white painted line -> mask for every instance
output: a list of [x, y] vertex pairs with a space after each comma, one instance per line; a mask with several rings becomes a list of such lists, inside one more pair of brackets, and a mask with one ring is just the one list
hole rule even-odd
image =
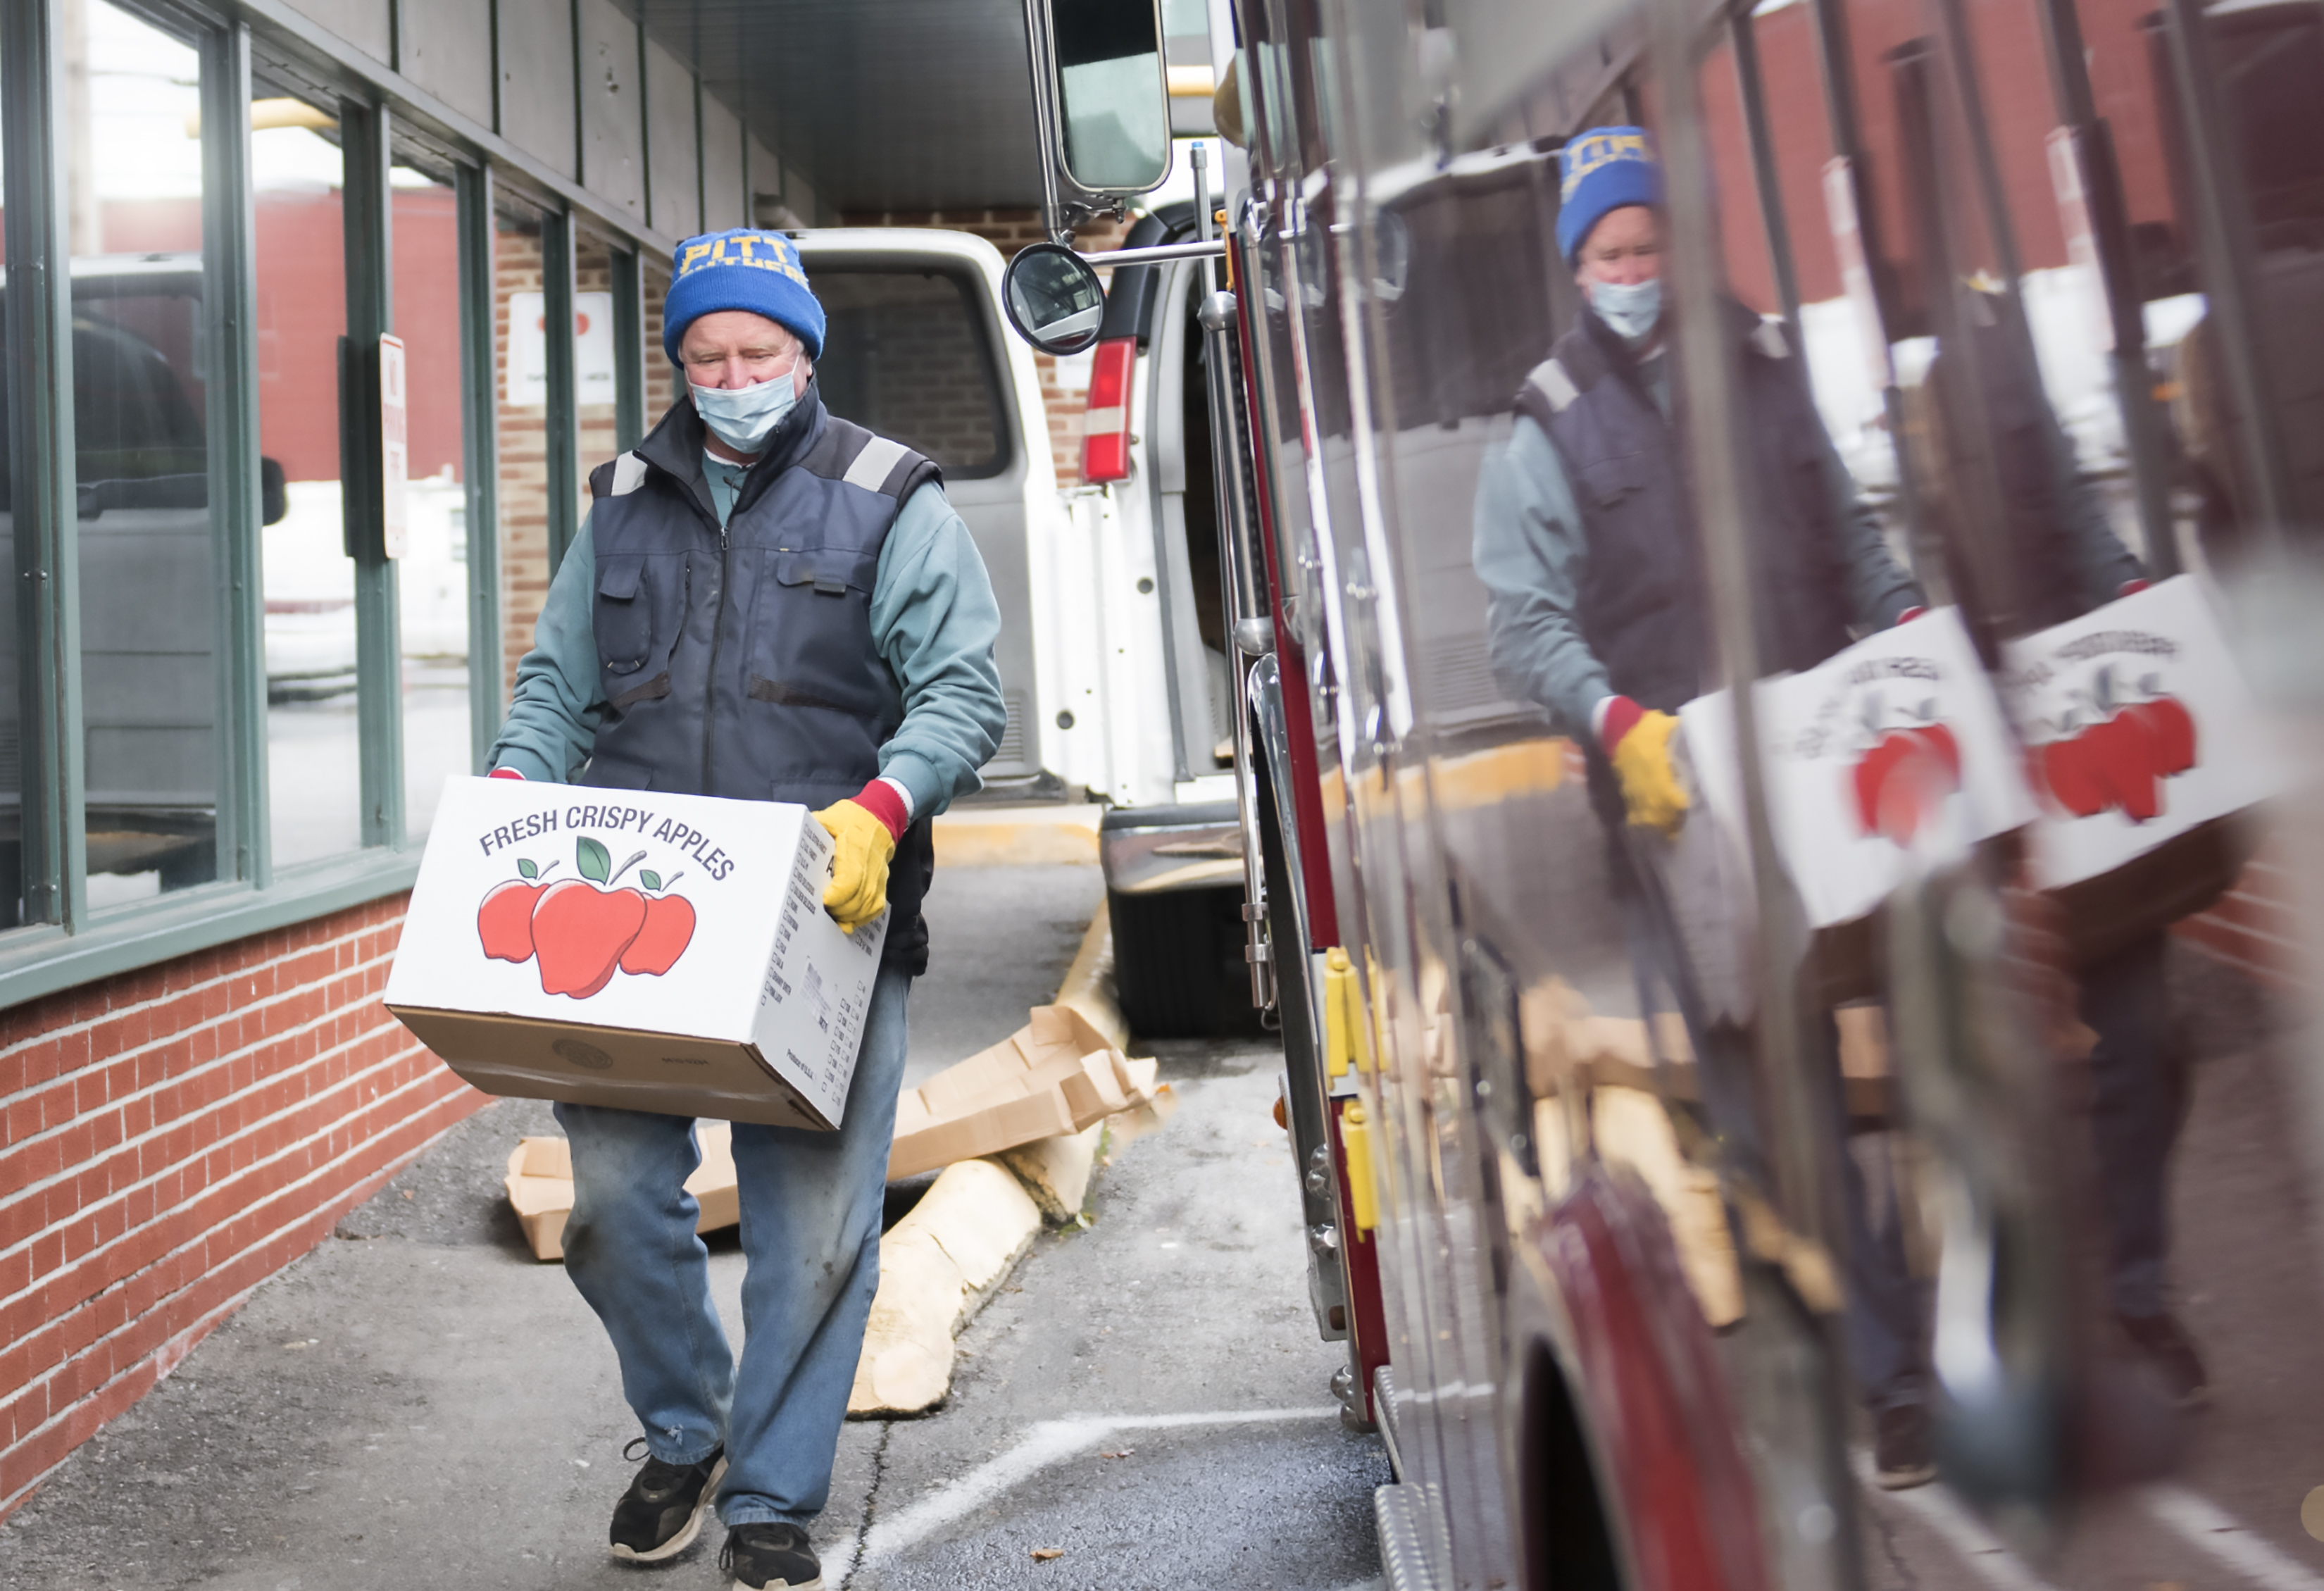
[[2142, 1497], [2150, 1512], [2181, 1539], [2269, 1591], [2324, 1591], [2324, 1577], [2298, 1563], [2235, 1518], [2200, 1495], [2179, 1485], [2164, 1484], [2145, 1488]]
[[1869, 1453], [1859, 1448], [1853, 1455], [1854, 1467], [1864, 1487], [1912, 1512], [1955, 1550], [1969, 1568], [1999, 1591], [2055, 1591], [1977, 1520], [1949, 1490], [1937, 1484], [1897, 1491], [1883, 1491], [1877, 1488]]
[[824, 1560], [824, 1577], [828, 1584], [841, 1585], [857, 1565], [890, 1557], [915, 1545], [1048, 1466], [1097, 1445], [1118, 1432], [1274, 1423], [1339, 1418], [1337, 1406], [1327, 1408], [1215, 1411], [1158, 1415], [1079, 1417], [1036, 1423], [1017, 1445], [874, 1525], [862, 1540], [835, 1545]]

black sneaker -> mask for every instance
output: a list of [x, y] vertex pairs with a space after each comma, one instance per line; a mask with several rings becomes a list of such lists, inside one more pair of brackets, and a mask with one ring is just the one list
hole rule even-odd
[[1936, 1477], [1932, 1437], [1926, 1407], [1914, 1401], [1879, 1411], [1875, 1416], [1874, 1465], [1876, 1484], [1885, 1490], [1904, 1490], [1925, 1485]]
[[751, 1522], [730, 1528], [721, 1556], [720, 1569], [733, 1575], [733, 1591], [824, 1591], [819, 1562], [805, 1531], [795, 1525], [780, 1522]]
[[2151, 1317], [2117, 1316], [2117, 1319], [2127, 1337], [2159, 1374], [2174, 1405], [2182, 1411], [2200, 1407], [2209, 1400], [2209, 1389], [2205, 1367], [2192, 1342], [2174, 1316], [2166, 1311]]
[[[699, 1463], [688, 1466], [670, 1465], [650, 1456], [617, 1504], [610, 1529], [611, 1552], [615, 1559], [636, 1563], [658, 1563], [674, 1558], [694, 1543], [715, 1504], [717, 1490], [727, 1466], [722, 1448]], [[630, 1448], [640, 1446], [644, 1438], [635, 1438]]]

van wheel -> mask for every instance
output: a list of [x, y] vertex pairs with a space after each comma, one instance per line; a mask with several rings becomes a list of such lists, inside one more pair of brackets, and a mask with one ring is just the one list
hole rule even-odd
[[1245, 896], [1240, 885], [1128, 895], [1108, 893], [1118, 1001], [1132, 1031], [1143, 1038], [1213, 1037], [1259, 1031], [1259, 1013], [1250, 1004], [1240, 909]]

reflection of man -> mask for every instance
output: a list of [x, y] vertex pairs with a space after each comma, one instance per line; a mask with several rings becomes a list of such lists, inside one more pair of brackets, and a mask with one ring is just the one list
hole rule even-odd
[[[1475, 511], [1475, 568], [1489, 589], [1491, 659], [1503, 689], [1546, 707], [1560, 728], [1583, 742], [1593, 803], [1613, 831], [1630, 825], [1673, 835], [1689, 809], [1668, 752], [1678, 707], [1719, 683], [1699, 535], [1687, 486], [1689, 459], [1664, 334], [1662, 177], [1646, 134], [1634, 127], [1600, 127], [1573, 139], [1563, 151], [1558, 241], [1586, 301], [1575, 326], [1526, 382], [1508, 448], [1485, 467]], [[1731, 301], [1720, 310], [1738, 345], [1753, 556], [1758, 568], [1761, 663], [1768, 671], [1810, 668], [1849, 643], [1853, 633], [1893, 624], [1914, 612], [1922, 598], [1860, 504], [1819, 420], [1805, 375], [1778, 328]], [[1842, 1152], [1851, 1227], [1849, 1324], [1855, 1369], [1876, 1416], [1876, 1463], [1883, 1485], [1914, 1485], [1933, 1475], [1913, 1292], [1893, 1231], [1876, 1240], [1866, 1219], [1861, 1174]], [[1705, 1062], [1743, 1050], [1731, 1031], [1695, 1035]], [[1637, 893], [1625, 846], [1612, 857], [1618, 892]], [[1828, 1020], [1819, 1029], [1836, 1073], [1838, 1042]]]
[[[1962, 323], [1974, 342], [1978, 392], [1971, 393], [1965, 362], [1941, 350], [1931, 371], [1938, 475], [1931, 499], [1940, 510], [1955, 590], [1980, 630], [2001, 604], [1982, 593], [1979, 577], [2006, 578], [2021, 633], [2064, 623], [2145, 585], [2142, 565], [2115, 534], [2077, 467], [2072, 443], [2055, 419], [2024, 327], [1984, 293], [1964, 289]], [[2188, 1078], [2168, 1036], [2168, 931], [2154, 926], [2122, 938], [2078, 967], [2080, 1014], [2098, 1039], [2089, 1057], [2091, 1124], [2109, 1306], [2125, 1337], [2153, 1366], [2176, 1404], [2192, 1408], [2208, 1399], [2208, 1376], [2198, 1350], [2166, 1302], [2168, 1161], [2185, 1112]], [[1973, 556], [1969, 518], [1951, 487], [1965, 462], [1951, 441], [1979, 423], [1987, 436], [2002, 523], [1988, 547], [2001, 565]]]
[[885, 1170], [906, 1050], [906, 994], [927, 958], [919, 906], [933, 869], [927, 819], [977, 780], [1006, 723], [992, 650], [1000, 619], [985, 568], [927, 458], [826, 413], [812, 377], [825, 321], [790, 242], [777, 234], [728, 231], [682, 244], [665, 309], [665, 347], [691, 386], [643, 443], [593, 473], [591, 517], [558, 570], [493, 758], [498, 775], [808, 804], [836, 842], [825, 907], [849, 930], [893, 909], [843, 1122], [835, 1133], [735, 1124], [747, 1334], [738, 1371], [711, 1300], [696, 1202], [681, 1186], [700, 1161], [692, 1121], [561, 1103], [556, 1112], [571, 1142], [576, 1200], [564, 1234], [567, 1269], [612, 1337], [647, 1457], [611, 1522], [615, 1558], [662, 1562], [691, 1546], [714, 1503], [729, 1532], [722, 1562], [742, 1587], [799, 1590], [823, 1584], [805, 1526], [822, 1510], [877, 1275]]

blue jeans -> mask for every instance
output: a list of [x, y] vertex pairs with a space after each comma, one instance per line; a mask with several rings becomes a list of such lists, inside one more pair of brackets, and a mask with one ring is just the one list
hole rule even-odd
[[877, 1282], [886, 1171], [906, 1053], [908, 973], [883, 966], [875, 983], [841, 1129], [835, 1133], [735, 1123], [733, 1133], [746, 1270], [742, 1295], [745, 1337], [739, 1370], [709, 1294], [706, 1246], [695, 1233], [699, 1207], [681, 1185], [700, 1163], [692, 1119], [560, 1103], [555, 1112], [570, 1142], [576, 1198], [564, 1232], [567, 1272], [606, 1328], [619, 1360], [624, 1391], [653, 1457], [676, 1465], [696, 1464], [724, 1445], [729, 1466], [717, 1506], [726, 1526], [781, 1521], [805, 1526], [826, 1503], [836, 1446]]

